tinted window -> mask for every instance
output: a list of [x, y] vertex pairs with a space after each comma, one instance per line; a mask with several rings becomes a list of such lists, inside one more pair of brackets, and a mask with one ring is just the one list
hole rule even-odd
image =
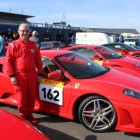
[[102, 46], [105, 46], [111, 49], [115, 50], [115, 46], [112, 44], [106, 44]]
[[76, 49], [71, 49], [71, 51], [75, 51], [75, 52], [83, 55], [89, 58], [92, 58], [95, 53], [92, 49], [84, 48], [74, 48]]
[[79, 54], [73, 53], [70, 53], [66, 54], [56, 57], [56, 59], [61, 66], [66, 70], [67, 70], [67, 72], [71, 74], [74, 78], [81, 79], [93, 78], [94, 77], [99, 76], [109, 71], [109, 69], [102, 66], [92, 61], [86, 57], [83, 56]]
[[99, 47], [95, 48], [98, 53], [101, 54], [104, 58], [111, 59], [115, 59], [123, 57], [122, 56], [114, 51], [108, 48], [104, 47]]

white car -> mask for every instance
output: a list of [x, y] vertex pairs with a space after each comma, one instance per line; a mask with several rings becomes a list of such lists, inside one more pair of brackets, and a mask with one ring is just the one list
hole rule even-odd
[[137, 38], [124, 38], [124, 43], [128, 45], [132, 44], [135, 45], [136, 39]]

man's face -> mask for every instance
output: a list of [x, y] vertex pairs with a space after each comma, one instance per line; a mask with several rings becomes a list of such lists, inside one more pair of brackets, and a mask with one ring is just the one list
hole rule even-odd
[[19, 35], [22, 40], [27, 41], [29, 36], [30, 30], [29, 26], [26, 24], [21, 24], [18, 31]]

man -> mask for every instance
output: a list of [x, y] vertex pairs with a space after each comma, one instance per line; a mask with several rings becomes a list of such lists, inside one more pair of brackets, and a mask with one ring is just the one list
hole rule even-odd
[[123, 35], [120, 35], [119, 38], [119, 42], [124, 43], [124, 40]]
[[37, 31], [33, 31], [32, 34], [32, 36], [28, 39], [31, 41], [35, 42], [36, 46], [39, 47], [39, 40], [36, 36], [38, 35]]
[[15, 40], [19, 39], [18, 38], [18, 33], [17, 32], [13, 32], [12, 37], [12, 41]]
[[8, 45], [6, 56], [7, 72], [11, 80], [12, 84], [14, 84], [15, 88], [15, 91], [17, 95], [18, 107], [18, 111], [20, 116], [26, 119], [27, 119], [33, 123], [35, 123], [38, 121], [32, 115], [35, 103], [35, 99], [37, 90], [38, 83], [36, 82], [40, 82], [42, 73], [42, 64], [40, 52], [33, 42], [28, 39], [30, 31], [30, 30], [29, 26], [25, 23], [22, 23], [19, 27], [18, 31], [19, 37], [19, 39], [15, 40]]
[[5, 57], [6, 50], [5, 45], [5, 37], [4, 33], [0, 33], [0, 57]]

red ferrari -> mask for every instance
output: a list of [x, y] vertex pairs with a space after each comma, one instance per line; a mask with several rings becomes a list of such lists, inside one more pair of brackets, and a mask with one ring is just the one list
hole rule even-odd
[[[104, 67], [81, 55], [74, 52], [69, 51], [55, 50], [48, 50], [44, 51], [41, 51], [43, 65], [44, 75], [40, 84], [36, 98], [35, 110], [57, 115], [63, 117], [73, 120], [78, 118], [83, 126], [92, 131], [97, 132], [101, 132], [108, 131], [114, 129], [129, 132], [140, 133], [140, 87], [139, 85], [140, 81], [139, 74], [133, 71], [126, 69], [122, 70], [117, 67], [117, 69], [113, 68]], [[0, 58], [0, 102], [8, 104], [17, 106], [16, 94], [14, 92], [14, 88], [10, 81], [10, 80], [6, 73], [5, 66], [5, 58]]]
[[103, 46], [105, 46], [123, 55], [128, 56], [140, 57], [140, 48], [137, 47], [137, 46], [130, 44], [132, 45], [128, 45], [123, 43], [116, 42], [116, 43], [103, 44]]
[[0, 110], [0, 134], [1, 132], [0, 136], [1, 140], [51, 140], [41, 132], [30, 123], [27, 121], [15, 115], [1, 109]]
[[140, 59], [138, 58], [131, 57], [127, 56], [123, 56], [108, 48], [103, 46], [88, 45], [85, 45], [81, 46], [75, 46], [64, 48], [64, 50], [68, 50], [73, 51], [75, 52], [83, 55], [100, 64], [104, 66], [111, 66], [127, 68], [127, 69], [134, 70], [136, 72], [140, 73]]

